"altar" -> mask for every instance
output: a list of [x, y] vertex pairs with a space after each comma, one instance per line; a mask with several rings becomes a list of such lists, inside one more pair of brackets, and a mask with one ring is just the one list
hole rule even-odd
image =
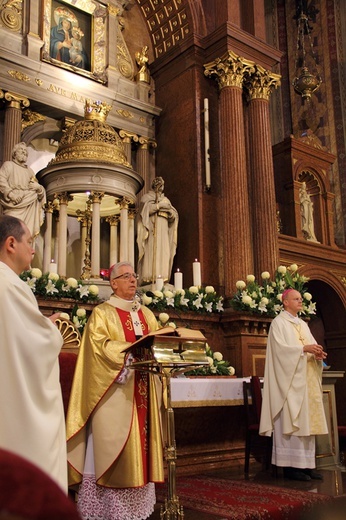
[[[216, 467], [228, 467], [244, 464], [244, 456], [246, 423], [245, 410], [243, 404], [243, 381], [249, 381], [250, 377], [242, 378], [213, 376], [209, 378], [199, 377], [192, 378], [184, 377], [176, 377], [171, 379], [171, 400], [175, 415], [177, 452], [177, 466], [180, 473], [193, 473], [204, 469]], [[339, 461], [339, 447], [337, 415], [335, 397], [335, 386], [340, 378], [344, 377], [344, 372], [336, 371], [324, 371], [323, 376], [323, 399], [329, 433], [316, 437], [316, 467], [327, 467], [335, 466]]]

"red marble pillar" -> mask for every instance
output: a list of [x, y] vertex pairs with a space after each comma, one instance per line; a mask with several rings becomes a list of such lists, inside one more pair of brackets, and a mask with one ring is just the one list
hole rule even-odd
[[225, 295], [234, 294], [236, 281], [245, 278], [247, 274], [253, 274], [253, 254], [252, 247], [248, 179], [246, 157], [245, 129], [242, 92], [244, 80], [255, 70], [254, 63], [238, 56], [230, 50], [225, 55], [205, 65], [205, 76], [215, 76], [220, 88], [219, 118], [220, 122], [220, 157], [223, 194], [224, 244], [223, 252], [224, 259], [224, 275]]
[[261, 272], [268, 270], [272, 276], [278, 265], [279, 258], [278, 237], [276, 213], [276, 203], [271, 135], [269, 112], [269, 97], [272, 88], [279, 84], [279, 75], [271, 74], [260, 67], [256, 67], [256, 72], [251, 79], [249, 113], [249, 123], [248, 127], [249, 137], [250, 177], [250, 201], [252, 213], [253, 244], [254, 252], [255, 274], [258, 278]]
[[235, 86], [228, 86], [221, 89], [220, 94], [220, 134], [221, 168], [223, 191], [224, 239], [224, 254], [225, 294], [232, 294], [235, 290], [236, 281], [244, 278], [253, 272], [253, 256], [251, 236], [247, 170], [246, 165], [246, 153], [242, 96], [242, 89]]

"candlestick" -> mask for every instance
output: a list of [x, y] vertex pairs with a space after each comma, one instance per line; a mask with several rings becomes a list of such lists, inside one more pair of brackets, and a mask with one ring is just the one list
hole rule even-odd
[[183, 274], [178, 268], [174, 275], [174, 284], [175, 290], [179, 290], [183, 289]]
[[58, 270], [57, 272], [57, 265], [54, 260], [53, 258], [50, 263], [49, 270], [49, 272], [57, 274]]
[[205, 140], [204, 144], [205, 150], [205, 167], [206, 183], [206, 187], [208, 191], [211, 187], [210, 164], [210, 157], [209, 150], [210, 146], [209, 133], [209, 107], [208, 98], [204, 98], [204, 136]]
[[161, 275], [158, 275], [157, 279], [156, 277], [156, 290], [161, 291], [163, 287], [164, 283], [163, 279]]
[[201, 266], [200, 262], [196, 259], [195, 260], [193, 263], [193, 285], [198, 287], [201, 286]]

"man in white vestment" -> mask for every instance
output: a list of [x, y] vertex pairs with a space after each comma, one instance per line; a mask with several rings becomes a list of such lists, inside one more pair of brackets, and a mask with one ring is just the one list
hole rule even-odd
[[29, 286], [18, 277], [22, 271], [29, 269], [34, 252], [32, 235], [24, 222], [12, 216], [4, 215], [0, 217], [0, 285], [1, 289], [0, 312], [1, 347], [0, 352], [0, 407], [1, 413], [0, 448], [13, 452], [27, 459], [47, 473], [67, 493], [67, 462], [64, 411], [59, 376], [59, 366], [58, 357], [63, 341], [61, 334], [53, 322], [60, 315], [57, 313], [47, 319], [40, 311], [35, 297]]
[[327, 425], [322, 400], [322, 367], [326, 354], [313, 337], [307, 324], [297, 316], [302, 309], [302, 298], [299, 292], [293, 289], [286, 289], [281, 297], [284, 309], [272, 322], [268, 336], [264, 376], [263, 399], [260, 426], [260, 435], [273, 436], [272, 464], [284, 468], [284, 476], [291, 479], [305, 481], [312, 479], [322, 479], [322, 475], [315, 470], [315, 436], [328, 433]]
[[124, 349], [143, 336], [159, 328], [154, 314], [147, 308], [141, 305], [136, 295], [137, 277], [130, 262], [121, 262], [112, 267], [110, 282], [113, 292], [109, 300], [95, 307], [86, 325], [79, 352], [73, 383], [67, 417], [69, 480], [70, 486], [78, 486], [78, 508], [83, 519], [122, 520], [144, 520], [152, 514], [156, 500], [155, 482], [164, 482], [162, 427], [161, 423], [162, 385], [158, 376], [129, 369], [130, 357], [124, 353]]
[[15, 145], [12, 151], [12, 161], [5, 161], [0, 169], [0, 203], [3, 209], [3, 213], [21, 219], [28, 227], [33, 238], [39, 234], [44, 217], [43, 207], [46, 201], [46, 193], [44, 187], [39, 184], [32, 169], [26, 165], [28, 154], [26, 143], [22, 142]]
[[164, 180], [160, 177], [156, 177], [153, 181], [151, 190], [141, 198], [139, 209], [139, 219], [137, 229], [137, 241], [139, 254], [138, 261], [138, 271], [140, 284], [155, 283], [157, 278], [161, 277], [165, 283], [170, 280], [173, 262], [177, 246], [178, 222], [178, 212], [172, 205], [169, 199], [163, 194], [164, 186]]

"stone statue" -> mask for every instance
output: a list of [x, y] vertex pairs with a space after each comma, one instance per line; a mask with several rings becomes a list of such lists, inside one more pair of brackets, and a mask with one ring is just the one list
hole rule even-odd
[[307, 191], [305, 182], [303, 182], [301, 187], [299, 190], [299, 197], [300, 205], [301, 219], [302, 231], [305, 239], [311, 241], [318, 242], [314, 230], [313, 207], [313, 203], [310, 196]]
[[139, 283], [142, 285], [148, 283], [155, 283], [157, 277], [161, 275], [164, 282], [169, 281], [171, 275], [173, 260], [176, 252], [177, 242], [178, 220], [178, 213], [164, 194], [164, 180], [160, 177], [156, 177], [152, 183], [151, 190], [141, 198], [139, 209], [139, 219], [137, 229], [137, 241], [139, 253], [138, 266]]
[[25, 222], [34, 238], [39, 234], [44, 218], [44, 214], [43, 207], [46, 201], [46, 195], [44, 187], [39, 184], [32, 169], [27, 166], [28, 151], [25, 143], [22, 142], [15, 145], [12, 151], [12, 161], [5, 161], [0, 169], [0, 203], [4, 213], [18, 218]]
[[139, 67], [139, 69], [135, 78], [139, 81], [147, 83], [150, 83], [150, 73], [148, 67], [148, 63], [149, 59], [148, 54], [148, 46], [144, 46], [141, 51], [135, 53], [135, 56], [136, 62]]

